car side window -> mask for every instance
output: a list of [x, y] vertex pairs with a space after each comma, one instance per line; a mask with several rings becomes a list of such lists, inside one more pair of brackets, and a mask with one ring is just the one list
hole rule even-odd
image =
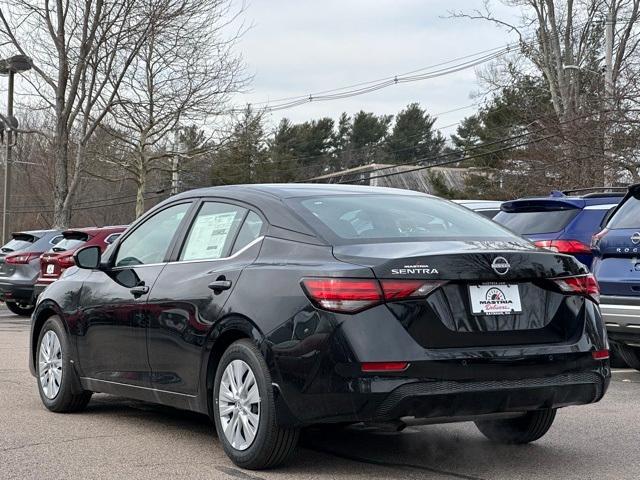
[[175, 234], [179, 227], [182, 220], [191, 206], [191, 203], [182, 203], [165, 209], [154, 215], [139, 226], [120, 243], [115, 262], [116, 267], [150, 264], [163, 262], [168, 249]]
[[263, 220], [254, 212], [250, 210], [240, 230], [232, 251], [231, 254], [234, 254], [259, 237], [263, 226]]
[[191, 227], [179, 259], [185, 261], [191, 260], [217, 259], [226, 255], [245, 214], [247, 209], [234, 205], [216, 202], [205, 202], [200, 209]]

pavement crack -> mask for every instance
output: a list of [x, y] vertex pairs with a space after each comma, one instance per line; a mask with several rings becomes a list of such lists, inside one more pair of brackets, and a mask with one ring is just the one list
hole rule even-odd
[[[120, 435], [98, 435], [94, 436], [88, 436], [80, 437], [69, 439], [56, 439], [55, 443], [68, 443], [80, 441], [85, 440], [95, 439], [110, 438], [117, 438], [122, 436]], [[14, 451], [26, 448], [36, 447], [41, 446], [48, 445], [54, 442], [49, 441], [47, 442], [41, 442], [31, 443], [20, 445], [10, 447], [0, 448], [0, 452]]]
[[216, 466], [215, 468], [219, 471], [233, 477], [245, 480], [264, 480], [263, 477], [256, 476], [248, 474], [238, 469], [230, 467], [222, 466]]

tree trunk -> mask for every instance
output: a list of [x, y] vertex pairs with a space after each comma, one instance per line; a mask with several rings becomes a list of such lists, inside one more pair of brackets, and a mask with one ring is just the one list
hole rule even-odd
[[140, 217], [144, 213], [145, 209], [144, 195], [146, 188], [146, 178], [147, 174], [146, 170], [146, 166], [143, 152], [141, 152], [138, 160], [139, 162], [137, 171], [136, 186], [136, 205], [135, 212], [136, 218]]
[[53, 223], [52, 227], [56, 229], [64, 229], [69, 227], [71, 216], [70, 208], [65, 206], [68, 192], [68, 162], [67, 164], [69, 147], [68, 140], [68, 134], [64, 125], [58, 125], [56, 133], [56, 138], [54, 146], [55, 152], [55, 173], [54, 202]]

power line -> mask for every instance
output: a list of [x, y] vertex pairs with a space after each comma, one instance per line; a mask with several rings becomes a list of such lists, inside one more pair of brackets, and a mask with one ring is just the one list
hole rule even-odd
[[[291, 108], [313, 102], [342, 99], [369, 93], [398, 84], [415, 82], [451, 74], [491, 61], [511, 52], [512, 48], [525, 46], [537, 42], [535, 31], [523, 38], [534, 38], [527, 42], [521, 40], [509, 43], [501, 47], [496, 47], [460, 57], [402, 74], [386, 77], [376, 80], [362, 82], [351, 85], [298, 96], [287, 97], [275, 100], [249, 103], [246, 107], [238, 107], [230, 109], [227, 113], [243, 113], [250, 105], [267, 105], [260, 110], [267, 113]], [[460, 60], [466, 60], [452, 66], [435, 70], [433, 68], [449, 65]], [[582, 27], [588, 23], [586, 21], [573, 26], [574, 29]], [[559, 33], [550, 38], [559, 37]]]

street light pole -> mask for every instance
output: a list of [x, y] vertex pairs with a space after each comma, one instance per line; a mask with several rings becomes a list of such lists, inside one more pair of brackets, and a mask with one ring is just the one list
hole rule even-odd
[[6, 243], [8, 234], [7, 221], [9, 200], [10, 202], [11, 172], [12, 150], [15, 137], [13, 130], [17, 128], [17, 122], [13, 116], [14, 98], [14, 90], [15, 74], [27, 71], [32, 68], [32, 59], [25, 55], [17, 55], [6, 59], [0, 60], [0, 75], [8, 75], [8, 81], [7, 118], [10, 124], [5, 126], [7, 131], [6, 140], [7, 140], [5, 156], [4, 175], [3, 207], [2, 216], [2, 241]]
[[[7, 224], [8, 204], [10, 196], [9, 192], [11, 184], [11, 173], [10, 168], [12, 159], [13, 133], [11, 129], [8, 129], [7, 134], [7, 140], [5, 157], [4, 174], [3, 204], [2, 223], [2, 239], [3, 243], [8, 242], [7, 233]], [[15, 72], [10, 71], [8, 81], [7, 116], [9, 119], [13, 117], [13, 103]]]

